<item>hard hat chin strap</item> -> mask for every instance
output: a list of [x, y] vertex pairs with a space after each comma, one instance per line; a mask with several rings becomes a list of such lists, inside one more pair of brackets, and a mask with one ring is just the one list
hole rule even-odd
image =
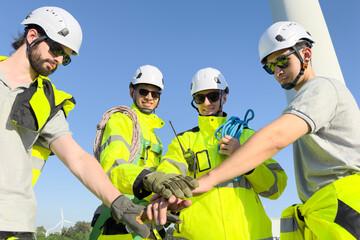
[[25, 39], [26, 45], [27, 48], [26, 49], [28, 55], [30, 52], [30, 48], [32, 48], [34, 46], [47, 38], [47, 36], [43, 36], [45, 35], [41, 36], [35, 39], [29, 44], [29, 43], [27, 39]]
[[138, 106], [135, 100], [133, 101], [136, 106], [140, 111], [141, 112], [147, 115], [153, 114], [152, 113], [156, 110], [154, 109], [142, 108]]
[[295, 47], [293, 47], [296, 52], [301, 64], [301, 68], [299, 73], [294, 80], [290, 83], [281, 84], [281, 86], [283, 89], [290, 90], [294, 87], [295, 87], [299, 79], [304, 73], [308, 66], [308, 60], [304, 60], [298, 51]]
[[198, 109], [195, 105], [194, 102], [195, 101], [194, 98], [191, 102], [191, 106], [195, 109], [196, 109], [196, 111], [200, 114], [199, 110]]
[[297, 82], [301, 76], [302, 76], [304, 71], [302, 69], [297, 76], [293, 81], [294, 82], [289, 83], [281, 84], [281, 87], [286, 90], [290, 90], [294, 87], [295, 87]]
[[222, 110], [223, 103], [222, 102], [223, 91], [220, 91], [220, 101], [219, 110], [214, 114], [211, 115], [214, 116], [220, 116], [222, 112], [223, 108]]

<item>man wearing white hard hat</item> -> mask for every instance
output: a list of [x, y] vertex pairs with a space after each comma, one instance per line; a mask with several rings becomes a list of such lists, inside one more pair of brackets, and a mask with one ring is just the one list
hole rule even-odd
[[360, 161], [360, 114], [358, 106], [353, 96], [342, 82], [325, 76], [316, 76], [311, 65], [312, 52], [311, 48], [315, 41], [311, 35], [299, 24], [295, 22], [285, 21], [275, 23], [266, 30], [260, 39], [259, 46], [260, 61], [267, 73], [273, 75], [283, 88], [296, 90], [296, 94], [279, 118], [257, 132], [241, 147], [222, 164], [198, 180], [200, 186], [195, 192], [207, 192], [215, 185], [240, 174], [244, 174], [274, 155], [287, 146], [293, 143], [295, 175], [299, 197], [303, 204], [294, 205], [288, 208], [282, 213], [281, 228], [281, 239], [360, 239]]
[[111, 182], [96, 159], [82, 149], [72, 138], [66, 118], [68, 112], [74, 108], [75, 100], [71, 95], [56, 89], [47, 76], [53, 73], [60, 64], [67, 65], [71, 62], [70, 55], [78, 55], [82, 40], [82, 33], [80, 25], [70, 13], [58, 7], [42, 7], [35, 10], [26, 17], [22, 24], [26, 25], [24, 34], [12, 44], [15, 51], [9, 58], [5, 57], [0, 57], [0, 104], [1, 108], [0, 123], [0, 239], [33, 239], [33, 234], [35, 230], [36, 202], [32, 186], [35, 182], [48, 155], [53, 152], [73, 173], [85, 186], [108, 206], [111, 207], [111, 215], [117, 221], [122, 221], [128, 224], [135, 232], [145, 237], [150, 234], [149, 228], [138, 218], [146, 219], [144, 206], [136, 205], [127, 198], [121, 195], [119, 191]]
[[[277, 199], [285, 189], [287, 182], [287, 176], [279, 164], [273, 159], [269, 159], [258, 167], [249, 171], [242, 177], [236, 177], [212, 188], [206, 195], [190, 198], [192, 205], [188, 208], [182, 210], [179, 214], [182, 223], [176, 224], [174, 235], [175, 239], [272, 239], [271, 222], [265, 212], [259, 196], [271, 199]], [[157, 169], [166, 173], [173, 173], [191, 176], [198, 178], [210, 171], [221, 163], [246, 141], [254, 132], [247, 124], [255, 115], [246, 115], [244, 120], [234, 117], [228, 118], [223, 109], [229, 93], [229, 88], [224, 76], [219, 70], [212, 68], [205, 68], [198, 71], [192, 79], [191, 86], [192, 106], [198, 111], [198, 126], [177, 135], [168, 147], [168, 151]], [[250, 109], [247, 113], [254, 113]], [[229, 131], [225, 129], [234, 129]]]
[[[150, 65], [144, 65], [137, 69], [129, 84], [130, 96], [133, 101], [131, 108], [124, 106], [118, 106], [107, 111], [102, 118], [101, 126], [101, 130], [97, 132], [95, 146], [97, 158], [114, 185], [124, 194], [135, 203], [144, 205], [148, 205], [150, 197], [151, 191], [145, 183], [143, 179], [155, 179], [168, 178], [176, 181], [175, 175], [166, 175], [161, 172], [155, 172], [156, 168], [160, 164], [163, 153], [163, 147], [161, 142], [155, 131], [163, 127], [164, 123], [154, 112], [159, 105], [162, 92], [164, 88], [164, 84], [163, 75], [157, 67]], [[132, 232], [126, 224], [117, 222], [110, 217], [109, 210], [106, 206], [101, 205], [95, 212], [92, 224], [93, 228], [90, 236], [90, 240], [101, 239], [141, 239], [137, 234]], [[165, 237], [165, 229], [158, 223], [159, 227], [154, 223], [147, 223], [152, 232], [148, 239], [157, 239]], [[191, 190], [197, 186], [197, 181], [189, 177], [183, 177], [185, 185], [179, 185], [183, 190], [187, 198], [192, 195]], [[184, 197], [181, 194], [176, 197]]]

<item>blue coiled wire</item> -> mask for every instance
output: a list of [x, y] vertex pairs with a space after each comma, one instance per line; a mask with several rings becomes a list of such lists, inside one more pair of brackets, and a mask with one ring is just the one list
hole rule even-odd
[[[248, 109], [245, 115], [244, 120], [239, 119], [238, 117], [233, 116], [226, 122], [220, 126], [219, 126], [215, 132], [215, 137], [219, 140], [223, 138], [224, 136], [228, 135], [235, 138], [239, 140], [244, 128], [248, 128], [248, 122], [254, 118], [254, 112], [252, 109]], [[240, 181], [241, 177], [241, 176], [238, 177], [233, 179], [236, 181]], [[218, 152], [221, 156], [222, 155], [224, 154], [219, 153], [220, 147], [220, 145], [218, 145]], [[247, 119], [249, 113], [251, 113], [251, 118]]]

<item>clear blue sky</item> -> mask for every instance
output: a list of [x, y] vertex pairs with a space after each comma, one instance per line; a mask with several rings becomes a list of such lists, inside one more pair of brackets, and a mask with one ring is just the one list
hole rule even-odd
[[[228, 82], [230, 89], [228, 100], [224, 107], [229, 116], [237, 115], [242, 119], [248, 107], [255, 111], [255, 118], [250, 123], [251, 128], [258, 130], [279, 116], [286, 105], [285, 93], [271, 76], [267, 75], [259, 63], [258, 54], [258, 41], [262, 33], [272, 22], [269, 2], [264, 0], [243, 1], [187, 0], [178, 1], [156, 0], [145, 0], [71, 1], [19, 0], [2, 2], [0, 12], [1, 31], [0, 36], [0, 54], [8, 56], [12, 49], [10, 45], [12, 37], [23, 31], [22, 21], [33, 9], [48, 5], [55, 5], [69, 11], [81, 24], [83, 31], [83, 43], [78, 57], [73, 57], [71, 64], [66, 67], [61, 66], [51, 78], [56, 87], [73, 95], [77, 101], [76, 107], [68, 117], [74, 139], [87, 151], [91, 153], [97, 125], [105, 111], [117, 105], [131, 105], [132, 101], [129, 96], [128, 84], [137, 67], [146, 64], [157, 66], [164, 74], [165, 90], [161, 98], [160, 106], [155, 112], [167, 123], [158, 133], [166, 147], [174, 136], [168, 123], [170, 119], [178, 132], [189, 129], [197, 125], [197, 113], [190, 105], [190, 80], [197, 70], [206, 67], [212, 67], [220, 70]], [[65, 219], [73, 222], [80, 221], [91, 221], [94, 210], [100, 203], [65, 167], [56, 157], [50, 157], [35, 188], [38, 204], [37, 226], [53, 227], [60, 219], [60, 209], [63, 208]], [[360, 102], [359, 64], [360, 22], [360, 4], [359, 0], [339, 1], [320, 0], [322, 9], [346, 83], [358, 103]], [[287, 189], [277, 201], [262, 200], [269, 217], [279, 217], [283, 208], [299, 202], [294, 179], [292, 153], [291, 147], [288, 147], [274, 157], [285, 169], [289, 177]], [[305, 6], [301, 11], [306, 12]]]

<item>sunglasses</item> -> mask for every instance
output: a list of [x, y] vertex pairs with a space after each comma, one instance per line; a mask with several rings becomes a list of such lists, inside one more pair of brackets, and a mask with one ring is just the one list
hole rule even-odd
[[263, 67], [267, 73], [273, 75], [275, 70], [275, 65], [282, 69], [288, 67], [289, 63], [288, 59], [287, 57], [292, 54], [295, 53], [295, 50], [291, 51], [290, 52], [280, 56], [274, 60], [276, 61], [274, 62], [270, 62], [264, 65]]
[[71, 60], [70, 56], [66, 54], [64, 50], [60, 44], [47, 37], [44, 40], [49, 46], [50, 51], [56, 56], [63, 56], [62, 64], [65, 66], [69, 64], [71, 61]]
[[218, 101], [220, 97], [220, 92], [211, 92], [205, 95], [206, 94], [197, 94], [193, 96], [193, 98], [196, 104], [203, 104], [205, 102], [205, 98], [206, 98], [211, 102], [213, 103], [214, 102]]
[[156, 91], [151, 91], [146, 89], [140, 88], [138, 88], [139, 94], [146, 97], [149, 93], [150, 92], [153, 99], [158, 99], [160, 97], [161, 93], [162, 92]]

